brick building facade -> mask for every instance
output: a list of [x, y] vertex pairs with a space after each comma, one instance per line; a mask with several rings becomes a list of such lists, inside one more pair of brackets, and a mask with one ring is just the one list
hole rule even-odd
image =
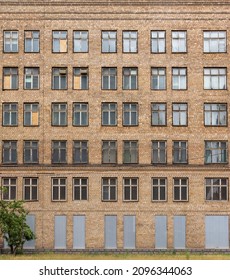
[[0, 145], [0, 166], [1, 184], [9, 191], [2, 195], [2, 199], [24, 199], [29, 212], [28, 222], [35, 232], [36, 240], [26, 244], [26, 248], [49, 249], [220, 249], [229, 248], [229, 131], [228, 125], [229, 105], [229, 1], [223, 1], [115, 1], [17, 1], [0, 1], [0, 86], [1, 90], [0, 119], [1, 140]]

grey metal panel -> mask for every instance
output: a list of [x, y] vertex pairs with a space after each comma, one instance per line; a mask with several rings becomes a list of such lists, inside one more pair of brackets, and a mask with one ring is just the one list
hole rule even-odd
[[[26, 222], [27, 224], [31, 229], [35, 234], [35, 215], [27, 215], [26, 218]], [[35, 239], [29, 241], [26, 241], [24, 244], [23, 248], [28, 249], [34, 249], [35, 247]], [[6, 250], [7, 249], [9, 248], [8, 243], [4, 238], [4, 242], [3, 246]]]
[[85, 216], [83, 215], [76, 215], [78, 216], [73, 216], [73, 248], [76, 249], [85, 249]]
[[206, 216], [205, 219], [205, 247], [208, 249], [228, 249], [229, 247], [229, 217], [227, 216]]
[[186, 246], [186, 217], [184, 216], [174, 216], [174, 248], [177, 249], [184, 249]]
[[135, 249], [136, 237], [136, 229], [135, 216], [124, 216], [124, 248], [127, 249]]
[[156, 216], [155, 219], [155, 248], [158, 249], [166, 249], [167, 247], [167, 216]]
[[105, 229], [104, 227], [105, 233], [105, 248], [108, 249], [116, 249], [117, 247], [117, 216], [105, 216]]
[[[8, 243], [4, 238], [3, 242], [3, 246], [5, 249], [9, 249]], [[7, 235], [8, 237], [8, 234]]]
[[55, 216], [55, 245], [54, 243], [55, 249], [65, 249], [66, 247], [66, 216]]
[[[34, 234], [35, 232], [35, 215], [27, 215], [26, 218], [26, 222], [27, 224], [33, 232]], [[35, 239], [29, 241], [26, 241], [24, 244], [24, 248], [30, 249], [34, 249], [35, 247]]]

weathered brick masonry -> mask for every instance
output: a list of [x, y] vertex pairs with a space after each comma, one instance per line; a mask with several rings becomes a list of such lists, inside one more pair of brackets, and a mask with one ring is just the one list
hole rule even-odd
[[[172, 250], [175, 246], [175, 216], [185, 216], [185, 249], [205, 249], [206, 245], [206, 216], [224, 216], [228, 218], [230, 213], [229, 199], [214, 201], [205, 199], [205, 178], [229, 178], [229, 164], [204, 164], [205, 141], [230, 141], [229, 126], [204, 126], [204, 103], [226, 103], [229, 113], [229, 38], [230, 18], [229, 1], [114, 1], [10, 1], [0, 1], [0, 89], [3, 89], [3, 67], [18, 67], [19, 75], [19, 90], [0, 90], [0, 103], [14, 102], [18, 104], [18, 126], [3, 126], [3, 112], [0, 113], [0, 146], [7, 140], [17, 140], [17, 164], [4, 164], [2, 159], [0, 165], [0, 177], [5, 178], [17, 178], [16, 199], [24, 199], [23, 178], [34, 177], [38, 178], [38, 201], [26, 201], [26, 207], [35, 218], [36, 249], [53, 249], [55, 245], [55, 216], [66, 216], [66, 249], [73, 249], [73, 216], [85, 216], [85, 249], [105, 249], [105, 216], [117, 216], [116, 231], [116, 247], [120, 249], [124, 248], [124, 216], [135, 216], [135, 249], [156, 249], [156, 216], [166, 216], [167, 248]], [[203, 34], [204, 30], [221, 30], [227, 32], [227, 53], [203, 53]], [[204, 90], [203, 67], [227, 67], [227, 89], [219, 90]], [[84, 102], [89, 104], [89, 126], [72, 126], [72, 106], [73, 102]], [[68, 103], [68, 126], [51, 126], [51, 102]], [[122, 104], [126, 102], [137, 102], [139, 107], [139, 122], [137, 126], [124, 127], [122, 119]], [[88, 140], [89, 154], [89, 163], [84, 165], [73, 165], [73, 140]], [[101, 102], [117, 102], [117, 126], [101, 126]], [[23, 144], [24, 140], [39, 140], [39, 164], [23, 164]], [[159, 165], [151, 164], [152, 140], [167, 140], [167, 164]], [[117, 202], [102, 202], [102, 177], [117, 177]], [[67, 140], [67, 164], [52, 164], [51, 140]], [[137, 164], [123, 164], [123, 140], [138, 140], [139, 158]], [[40, 30], [40, 53], [24, 53], [24, 30]], [[73, 67], [89, 67], [89, 90], [73, 90]], [[101, 67], [117, 67], [117, 90], [101, 90]], [[23, 126], [23, 103], [39, 103], [39, 126]], [[172, 126], [172, 103], [188, 103], [188, 126]], [[167, 126], [151, 126], [151, 106], [154, 102], [167, 104]], [[64, 90], [55, 90], [51, 89], [52, 67], [67, 67], [68, 88]], [[40, 84], [38, 90], [24, 90], [24, 67], [40, 67]], [[134, 90], [123, 90], [122, 85], [122, 67], [138, 67], [138, 88]], [[76, 29], [89, 31], [89, 51], [85, 53], [73, 53], [73, 33]], [[117, 140], [117, 164], [102, 164], [102, 140]], [[152, 177], [167, 178], [167, 194], [166, 201], [153, 202], [151, 181]], [[67, 53], [52, 53], [52, 30], [64, 30], [68, 32]], [[106, 30], [117, 31], [117, 51], [113, 53], [101, 53], [101, 32]], [[151, 90], [151, 67], [166, 67], [166, 78], [167, 88], [163, 90]], [[122, 48], [122, 31], [138, 31], [138, 51], [134, 53], [123, 53]], [[166, 31], [166, 53], [151, 54], [151, 30]], [[187, 90], [172, 90], [172, 67], [187, 67]], [[188, 164], [173, 164], [173, 141], [188, 141]], [[88, 200], [73, 200], [73, 177], [88, 178]], [[187, 31], [187, 53], [172, 53], [172, 32], [175, 30]], [[138, 178], [138, 201], [124, 201], [123, 178]], [[173, 178], [188, 178], [188, 201], [174, 201]], [[54, 177], [66, 178], [67, 190], [65, 201], [52, 201], [52, 181]], [[18, 53], [4, 53], [4, 32], [18, 30]], [[4, 157], [0, 148], [0, 160]]]

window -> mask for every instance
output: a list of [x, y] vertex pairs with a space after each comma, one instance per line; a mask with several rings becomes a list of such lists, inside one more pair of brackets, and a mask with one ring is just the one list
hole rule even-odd
[[117, 32], [115, 31], [102, 31], [102, 52], [105, 53], [115, 53], [117, 50]]
[[138, 85], [137, 87], [137, 68], [129, 68], [125, 67], [124, 69], [123, 67], [123, 89], [128, 89], [130, 90], [137, 89]]
[[166, 201], [167, 197], [166, 198], [167, 184], [167, 179], [163, 178], [152, 178], [152, 201]]
[[172, 89], [175, 90], [186, 90], [187, 88], [187, 69], [185, 68], [172, 68]]
[[24, 71], [24, 89], [28, 89], [33, 90], [39, 89], [39, 68], [25, 68]]
[[24, 197], [24, 200], [27, 201], [37, 201], [38, 199], [38, 178], [23, 178]]
[[73, 178], [73, 200], [87, 200], [88, 198], [88, 178]]
[[137, 51], [137, 31], [123, 31], [123, 52], [128, 53], [136, 53]]
[[166, 141], [159, 141], [155, 140], [153, 141], [152, 142], [152, 163], [155, 164], [166, 164], [167, 160], [167, 148]]
[[204, 37], [204, 52], [207, 53], [222, 53], [226, 52], [226, 31], [204, 31], [203, 35]]
[[38, 141], [24, 141], [24, 163], [27, 164], [37, 164], [39, 162], [38, 153]]
[[52, 141], [52, 163], [67, 163], [67, 145], [66, 141]]
[[53, 52], [56, 53], [63, 53], [67, 52], [67, 31], [53, 31]]
[[16, 183], [17, 179], [15, 178], [2, 178], [2, 186], [4, 190], [3, 192], [2, 190], [2, 199], [5, 200], [16, 200]]
[[66, 199], [66, 178], [52, 178], [52, 201], [65, 201]]
[[52, 103], [52, 125], [55, 126], [66, 126], [67, 124], [67, 104], [65, 103]]
[[102, 178], [102, 201], [117, 201], [117, 178]]
[[205, 180], [206, 196], [206, 200], [210, 200], [217, 201], [223, 200], [223, 201], [228, 199], [228, 180], [225, 178], [206, 178]]
[[83, 53], [88, 52], [88, 31], [75, 31], [73, 32], [74, 40], [74, 52]]
[[102, 125], [111, 126], [113, 126], [117, 125], [117, 103], [102, 103]]
[[188, 179], [186, 178], [174, 178], [173, 180], [174, 186], [173, 184], [174, 194], [174, 201], [188, 201]]
[[124, 141], [123, 145], [124, 144], [123, 163], [127, 164], [128, 163], [138, 163], [138, 141]]
[[53, 68], [52, 71], [52, 89], [58, 90], [62, 90], [67, 89], [67, 68]]
[[39, 124], [39, 104], [37, 103], [24, 103], [24, 126], [38, 126]]
[[2, 107], [3, 113], [3, 126], [17, 126], [18, 122], [18, 104], [16, 103], [3, 103]]
[[167, 120], [166, 118], [167, 108], [165, 103], [153, 103], [151, 104], [152, 116], [152, 125], [155, 126], [162, 126], [166, 125]]
[[173, 141], [173, 163], [188, 163], [188, 145], [187, 141]]
[[117, 87], [117, 68], [102, 68], [102, 89], [105, 90], [115, 90]]
[[187, 124], [187, 112], [188, 108], [187, 107], [187, 103], [177, 103], [172, 105], [173, 107], [173, 125], [176, 126], [186, 126]]
[[88, 163], [88, 142], [86, 141], [74, 141], [73, 144], [73, 163], [78, 164], [84, 164]]
[[73, 78], [73, 89], [82, 90], [87, 90], [88, 88], [88, 68], [86, 67], [82, 68], [73, 68], [73, 73], [74, 77]]
[[123, 125], [126, 126], [134, 126], [138, 125], [138, 104], [134, 103], [124, 103], [123, 106]]
[[151, 69], [152, 76], [151, 77], [151, 89], [154, 90], [165, 90], [166, 88], [166, 68], [157, 68], [155, 67]]
[[228, 153], [227, 142], [225, 141], [205, 141], [205, 163], [227, 163], [228, 161]]
[[18, 68], [12, 68], [4, 67], [3, 70], [3, 90], [17, 90], [18, 88]]
[[137, 201], [138, 199], [138, 179], [136, 178], [124, 178], [123, 183], [123, 200], [126, 201]]
[[76, 126], [87, 126], [88, 124], [88, 103], [74, 103], [73, 106], [73, 125]]
[[4, 141], [3, 142], [3, 164], [16, 164], [17, 162], [17, 141], [10, 141], [6, 140]]
[[186, 42], [187, 32], [185, 31], [172, 31], [172, 52], [175, 53], [180, 53], [187, 52]]
[[223, 104], [213, 103], [211, 104], [204, 104], [204, 118], [205, 118], [204, 122], [206, 126], [227, 126], [227, 104]]
[[164, 31], [151, 31], [151, 52], [154, 53], [165, 53], [166, 51], [166, 32]]
[[117, 163], [117, 142], [115, 141], [102, 141], [102, 163]]
[[17, 53], [18, 51], [18, 31], [4, 31], [4, 52], [9, 53]]
[[223, 90], [227, 89], [226, 84], [227, 77], [226, 74], [226, 68], [204, 68], [204, 89], [218, 90], [225, 89]]
[[24, 49], [25, 53], [35, 53], [39, 52], [39, 46], [40, 32], [38, 31], [25, 31], [25, 42]]

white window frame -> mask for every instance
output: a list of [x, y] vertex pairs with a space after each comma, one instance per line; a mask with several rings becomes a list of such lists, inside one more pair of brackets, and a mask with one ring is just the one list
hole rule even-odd
[[[138, 178], [134, 178], [126, 177], [127, 178], [123, 178], [123, 201], [137, 202], [139, 198], [139, 196], [138, 191], [139, 193], [138, 186]], [[128, 188], [129, 188], [129, 198], [127, 199], [125, 199], [125, 189]], [[134, 187], [136, 190], [137, 198], [134, 198], [133, 195], [133, 191]], [[126, 185], [125, 180], [129, 180], [129, 183], [127, 184]], [[133, 183], [133, 180], [136, 180], [136, 184]]]
[[[173, 178], [173, 201], [175, 202], [186, 201], [184, 202], [188, 201], [189, 195], [189, 183], [188, 178]], [[175, 196], [175, 187], [179, 188], [179, 199], [176, 199]], [[184, 199], [182, 199], [182, 188], [186, 188], [186, 198]], [[186, 184], [182, 184], [182, 180], [186, 180]], [[176, 185], [175, 180], [179, 180], [179, 184], [177, 184]]]
[[[17, 178], [13, 177], [2, 177], [2, 185], [4, 190], [5, 188], [5, 191], [2, 191], [1, 189], [1, 196], [2, 200], [9, 201], [16, 200], [17, 198]], [[12, 193], [12, 188], [15, 188], [15, 197]], [[4, 180], [8, 180], [8, 183], [6, 184], [5, 185]], [[12, 183], [12, 180], [15, 180], [15, 184]]]
[[[73, 201], [87, 201], [88, 199], [88, 177], [74, 177], [73, 180]], [[78, 200], [75, 196], [75, 189], [78, 188], [79, 190], [79, 198]], [[86, 188], [86, 198], [83, 198], [83, 188]], [[84, 181], [82, 180], [86, 180], [86, 184], [82, 182]], [[79, 183], [75, 182], [78, 180], [79, 180]]]
[[[205, 200], [208, 201], [228, 201], [228, 178], [205, 178]], [[217, 200], [214, 196], [215, 190], [215, 188], [218, 189], [219, 198]], [[223, 194], [223, 188], [226, 188], [226, 198], [223, 198], [222, 192]], [[210, 188], [210, 197], [208, 198], [207, 192], [207, 188]], [[224, 179], [226, 182], [226, 184], [222, 183], [223, 181]], [[214, 182], [218, 180], [218, 184], [217, 182]], [[210, 183], [207, 182], [210, 181]]]
[[[23, 180], [23, 199], [26, 201], [38, 201], [38, 178], [32, 177], [24, 177]], [[29, 199], [26, 199], [26, 190], [24, 189], [29, 188]], [[33, 198], [32, 196], [33, 192], [33, 188], [37, 189], [36, 190], [36, 198]], [[26, 183], [26, 180], [29, 180], [29, 184]], [[33, 183], [33, 180], [36, 180], [36, 184]]]
[[[102, 183], [102, 201], [105, 202], [113, 202], [117, 201], [117, 178], [115, 177], [103, 177], [101, 181]], [[113, 200], [111, 197], [111, 188], [115, 188], [115, 197]], [[108, 192], [108, 197], [107, 200], [104, 196], [104, 188], [107, 188]], [[111, 180], [115, 180], [115, 184], [111, 183]], [[108, 180], [108, 184], [105, 183], [104, 180]]]
[[[155, 202], [163, 202], [167, 201], [167, 178], [152, 177], [151, 182], [152, 180], [152, 201]], [[154, 199], [154, 188], [157, 188], [157, 199]], [[161, 199], [161, 191], [162, 187], [164, 190], [164, 194], [165, 198], [163, 199]], [[164, 179], [164, 183], [162, 182]]]
[[[58, 201], [67, 201], [67, 178], [59, 177], [54, 177], [50, 180], [52, 180], [52, 200], [53, 202]], [[54, 187], [57, 187], [58, 189], [58, 198], [56, 199], [54, 199]], [[65, 198], [61, 198], [61, 188], [65, 187], [63, 188], [65, 188]], [[58, 183], [56, 184], [54, 184], [54, 180], [58, 180]], [[63, 184], [62, 185], [61, 180], [65, 180], [65, 183]]]

